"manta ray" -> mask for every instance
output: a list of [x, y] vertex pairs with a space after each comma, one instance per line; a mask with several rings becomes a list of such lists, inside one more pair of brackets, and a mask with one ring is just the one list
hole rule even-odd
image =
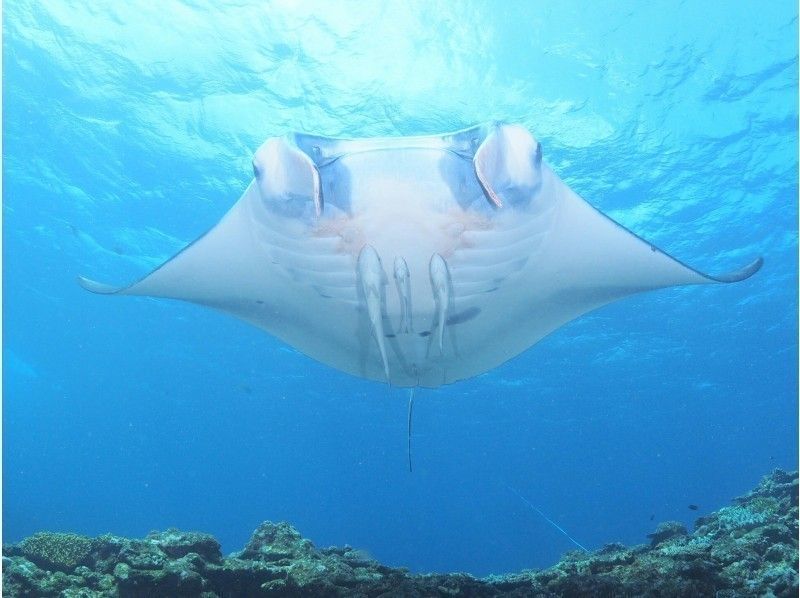
[[443, 135], [386, 138], [342, 139], [294, 133], [268, 139], [254, 154], [253, 179], [240, 198], [212, 229], [139, 281], [119, 289], [80, 277], [81, 286], [100, 294], [156, 296], [192, 302], [229, 313], [264, 330], [316, 360], [349, 374], [402, 387], [436, 387], [482, 374], [521, 353], [564, 324], [588, 312], [633, 294], [671, 286], [738, 282], [752, 276], [763, 265], [760, 257], [740, 270], [714, 276], [695, 270], [618, 224], [578, 196], [542, 159], [542, 146], [527, 129], [519, 125], [490, 123]]

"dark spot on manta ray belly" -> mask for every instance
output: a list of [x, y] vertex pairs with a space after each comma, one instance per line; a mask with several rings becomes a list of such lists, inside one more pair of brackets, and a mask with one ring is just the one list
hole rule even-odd
[[454, 325], [464, 323], [473, 319], [480, 314], [481, 310], [477, 306], [473, 306], [469, 308], [453, 315], [449, 317], [446, 321], [447, 325]]
[[[446, 325], [455, 325], [467, 322], [473, 319], [479, 315], [482, 310], [479, 308], [474, 306], [453, 315], [446, 319]], [[418, 333], [420, 337], [429, 337], [433, 332], [429, 330]]]

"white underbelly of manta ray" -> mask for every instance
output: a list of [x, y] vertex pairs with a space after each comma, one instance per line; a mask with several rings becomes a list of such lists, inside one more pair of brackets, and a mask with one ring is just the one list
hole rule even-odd
[[606, 217], [575, 194], [542, 160], [540, 145], [524, 127], [492, 123], [441, 136], [347, 140], [295, 134], [267, 140], [254, 155], [254, 181], [216, 227], [139, 282], [119, 289], [81, 278], [82, 286], [97, 293], [169, 297], [206, 305], [232, 314], [266, 330], [315, 359], [351, 374], [400, 386], [433, 387], [481, 374], [524, 351], [561, 325], [593, 309], [635, 293], [675, 285], [733, 282], [748, 278], [762, 266], [760, 257], [740, 271], [712, 277], [686, 266]]

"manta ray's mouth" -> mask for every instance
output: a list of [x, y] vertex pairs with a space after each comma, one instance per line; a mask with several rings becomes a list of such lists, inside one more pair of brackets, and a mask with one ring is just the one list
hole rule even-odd
[[498, 128], [499, 123], [491, 122], [470, 127], [444, 135], [437, 134], [396, 137], [352, 138], [335, 138], [299, 133], [288, 134], [284, 139], [295, 145], [313, 160], [317, 167], [321, 168], [339, 159], [345, 155], [352, 155], [369, 152], [398, 151], [407, 152], [417, 150], [438, 150], [459, 156], [468, 160], [472, 160], [477, 149], [490, 133]]

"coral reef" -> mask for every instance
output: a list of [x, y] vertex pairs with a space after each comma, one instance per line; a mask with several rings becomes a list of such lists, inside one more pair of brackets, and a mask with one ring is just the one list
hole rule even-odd
[[47, 570], [70, 572], [89, 557], [94, 543], [89, 537], [68, 533], [40, 532], [23, 540], [18, 546], [20, 551], [33, 563]]
[[200, 596], [205, 598], [243, 596], [470, 596], [670, 596], [730, 598], [737, 596], [781, 597], [798, 595], [798, 474], [776, 470], [752, 492], [735, 500], [733, 505], [698, 520], [692, 534], [679, 522], [663, 522], [650, 536], [651, 544], [631, 547], [612, 543], [595, 552], [569, 552], [554, 567], [480, 579], [464, 574], [411, 574], [405, 569], [384, 566], [351, 547], [318, 549], [288, 524], [266, 522], [259, 526], [243, 550], [223, 558], [218, 542], [208, 534], [170, 530], [151, 533], [143, 539], [128, 539], [107, 535], [92, 539], [72, 534], [39, 533], [13, 545], [3, 546], [3, 596]]

